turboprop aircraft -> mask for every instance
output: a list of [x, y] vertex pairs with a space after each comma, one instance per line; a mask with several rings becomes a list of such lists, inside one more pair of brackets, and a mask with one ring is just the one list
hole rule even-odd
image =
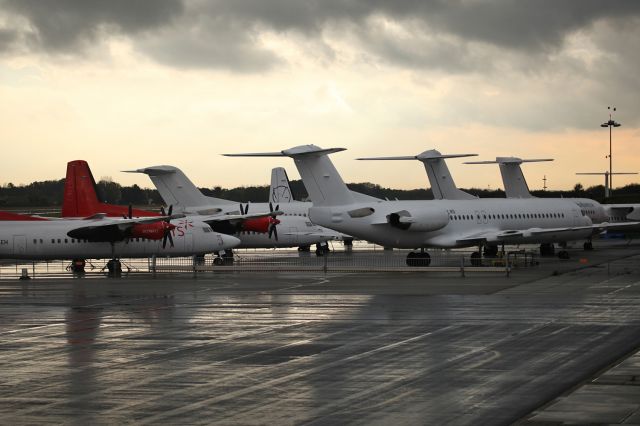
[[[310, 220], [319, 225], [388, 247], [421, 249], [421, 251], [408, 253], [407, 260], [408, 265], [429, 265], [430, 257], [423, 249], [429, 247], [449, 248], [479, 246], [492, 246], [497, 248], [496, 244], [541, 243], [585, 239], [606, 229], [621, 229], [632, 226], [638, 227], [640, 222], [617, 224], [602, 223], [594, 224], [591, 217], [606, 218], [604, 211], [592, 202], [582, 205], [572, 201], [560, 199], [485, 199], [463, 200], [387, 201], [358, 201], [350, 192], [329, 158], [328, 154], [346, 150], [342, 148], [323, 149], [314, 145], [303, 145], [278, 152], [238, 154], [223, 154], [230, 157], [278, 157], [287, 156], [293, 158], [313, 203], [309, 211]], [[478, 265], [481, 255], [480, 250], [472, 255], [472, 262]], [[558, 256], [567, 257], [569, 253], [563, 250]]]
[[234, 237], [213, 232], [208, 223], [191, 218], [171, 219], [171, 215], [165, 216], [134, 218], [108, 218], [103, 213], [84, 219], [67, 219], [36, 221], [28, 220], [0, 221], [0, 258], [7, 259], [49, 260], [58, 259], [74, 259], [73, 266], [75, 272], [83, 272], [85, 258], [112, 258], [108, 264], [109, 272], [118, 274], [121, 269], [119, 258], [149, 257], [153, 255], [166, 256], [182, 256], [208, 253], [233, 248], [241, 242]]
[[308, 210], [312, 203], [295, 201], [291, 196], [291, 190], [285, 173], [279, 169], [272, 173], [270, 193], [271, 201], [267, 203], [249, 203], [245, 204], [204, 195], [180, 169], [173, 166], [162, 165], [127, 171], [135, 173], [146, 173], [158, 190], [165, 203], [174, 207], [175, 211], [188, 215], [218, 215], [222, 217], [231, 214], [246, 214], [251, 211], [261, 215], [267, 213], [275, 209], [282, 212], [277, 223], [272, 223], [266, 233], [250, 229], [231, 227], [221, 223], [212, 223], [212, 228], [216, 231], [237, 236], [242, 241], [238, 248], [253, 248], [298, 247], [302, 251], [308, 251], [311, 244], [316, 244], [316, 254], [321, 255], [328, 251], [327, 241], [342, 238], [342, 235], [332, 230], [313, 224], [308, 217]]

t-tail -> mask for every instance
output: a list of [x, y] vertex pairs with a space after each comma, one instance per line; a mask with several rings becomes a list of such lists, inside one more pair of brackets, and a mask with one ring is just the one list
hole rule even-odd
[[227, 200], [206, 196], [202, 193], [188, 177], [177, 167], [166, 165], [158, 165], [135, 170], [125, 171], [132, 173], [143, 173], [148, 175], [159, 192], [165, 204], [174, 206], [174, 211], [205, 214], [208, 212], [198, 209], [206, 209], [215, 208], [219, 206], [231, 204], [232, 202]]
[[68, 162], [64, 190], [62, 209], [62, 217], [88, 217], [99, 213], [103, 213], [111, 217], [119, 217], [131, 215], [138, 217], [145, 216], [158, 216], [159, 213], [137, 209], [131, 209], [127, 206], [114, 205], [102, 202], [98, 196], [97, 185], [87, 162], [83, 160], [75, 160]]
[[464, 164], [498, 164], [500, 169], [506, 196], [508, 198], [535, 198], [530, 192], [529, 188], [521, 168], [521, 163], [538, 162], [544, 162], [553, 161], [553, 159], [523, 159], [515, 157], [496, 157], [496, 161], [489, 161], [467, 162]]
[[281, 167], [272, 168], [269, 200], [271, 203], [278, 204], [289, 203], [295, 201], [290, 185], [290, 183], [285, 169]]
[[427, 150], [418, 155], [412, 156], [378, 157], [374, 157], [358, 158], [358, 160], [417, 160], [422, 162], [425, 168], [432, 191], [433, 195], [435, 199], [461, 200], [475, 199], [475, 196], [457, 188], [445, 160], [451, 158], [457, 158], [475, 156], [478, 154], [450, 154], [444, 155], [436, 150]]
[[346, 185], [329, 158], [327, 154], [344, 151], [344, 148], [337, 148], [323, 149], [314, 145], [303, 145], [278, 152], [264, 153], [222, 154], [231, 157], [278, 157], [287, 156], [293, 158], [311, 200], [316, 207], [323, 207], [354, 204], [354, 197]]

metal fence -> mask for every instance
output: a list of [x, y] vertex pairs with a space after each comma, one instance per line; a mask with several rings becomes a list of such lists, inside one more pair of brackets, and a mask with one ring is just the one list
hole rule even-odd
[[[359, 248], [353, 251], [337, 250], [318, 257], [315, 253], [279, 250], [236, 250], [233, 258], [220, 258], [210, 255], [202, 257], [122, 259], [122, 275], [142, 273], [151, 274], [176, 273], [185, 273], [198, 274], [224, 272], [264, 272], [268, 271], [317, 272], [431, 272], [454, 273], [463, 276], [472, 273], [493, 273], [509, 275], [513, 268], [537, 265], [535, 253], [529, 250], [512, 250], [500, 256], [477, 259], [472, 257], [472, 251], [464, 250], [430, 250], [428, 267], [424, 261], [413, 262], [413, 266], [407, 266], [407, 250], [368, 250]], [[19, 261], [4, 261], [0, 266], [0, 279], [14, 279], [26, 276], [31, 278], [73, 277], [70, 261], [27, 262]], [[108, 274], [107, 260], [88, 260], [83, 277], [101, 277]]]

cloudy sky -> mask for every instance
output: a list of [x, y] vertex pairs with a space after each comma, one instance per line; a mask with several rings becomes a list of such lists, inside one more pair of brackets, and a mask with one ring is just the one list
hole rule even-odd
[[[586, 186], [602, 183], [601, 177], [575, 177], [579, 171], [605, 171], [608, 167], [608, 131], [598, 125], [608, 119], [607, 105], [618, 107], [614, 118], [624, 125], [614, 132], [614, 171], [640, 171], [640, 5], [639, 1], [563, 0], [394, 0], [0, 0], [0, 140], [3, 148], [0, 183], [62, 178], [67, 160], [87, 159], [96, 177], [109, 176], [120, 183], [152, 186], [145, 176], [122, 174], [120, 170], [167, 163], [181, 167], [199, 186], [268, 184], [270, 166], [285, 165], [293, 178], [299, 176], [288, 159], [235, 159], [219, 157], [224, 152], [273, 151], [309, 143], [327, 147], [347, 147], [348, 151], [333, 156], [346, 181], [369, 181], [400, 188], [425, 187], [427, 178], [420, 163], [365, 163], [352, 160], [365, 155], [410, 155], [434, 148], [444, 153], [478, 153], [481, 160], [510, 155], [528, 158], [552, 157], [557, 161], [525, 166], [531, 188], [540, 188], [545, 174], [550, 188], [569, 188], [579, 181]], [[449, 163], [459, 187], [501, 187], [497, 166], [464, 166], [459, 159]], [[616, 185], [640, 180], [636, 177], [617, 177]]]

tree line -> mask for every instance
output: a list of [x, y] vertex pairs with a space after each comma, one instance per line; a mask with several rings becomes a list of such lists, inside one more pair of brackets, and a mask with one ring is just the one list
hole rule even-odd
[[[39, 181], [24, 185], [14, 185], [10, 183], [0, 186], [0, 208], [41, 207], [59, 207], [62, 203], [65, 179], [59, 180]], [[97, 183], [98, 196], [101, 201], [114, 204], [142, 206], [156, 206], [164, 204], [157, 190], [141, 188], [137, 185], [123, 186], [110, 180], [104, 179]], [[604, 185], [599, 185], [585, 188], [579, 183], [570, 190], [542, 190], [532, 191], [533, 195], [543, 198], [552, 197], [579, 197], [590, 198], [601, 202], [622, 203], [640, 202], [640, 184], [633, 184], [620, 188], [616, 188], [613, 196], [606, 200], [604, 196]], [[348, 184], [349, 189], [382, 199], [416, 200], [423, 199], [434, 199], [430, 188], [405, 190], [383, 187], [377, 184], [365, 182]], [[200, 188], [204, 195], [242, 202], [266, 202], [269, 197], [269, 186], [243, 186], [229, 189], [220, 187]], [[504, 191], [499, 189], [494, 190], [471, 188], [464, 191], [483, 198], [500, 198], [505, 196]], [[308, 195], [301, 180], [293, 180], [290, 185], [296, 200], [305, 200]]]

